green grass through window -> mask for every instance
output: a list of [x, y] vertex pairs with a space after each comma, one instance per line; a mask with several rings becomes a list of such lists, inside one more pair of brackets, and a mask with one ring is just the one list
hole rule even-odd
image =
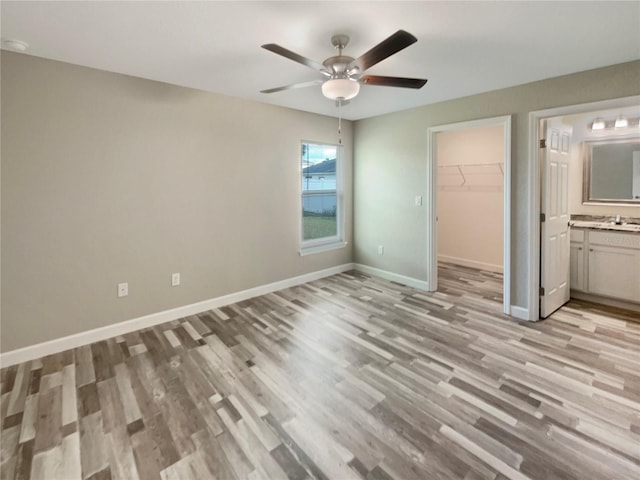
[[335, 215], [331, 216], [327, 215], [313, 214], [309, 214], [305, 212], [303, 216], [303, 240], [309, 240], [316, 239], [325, 237], [329, 237], [337, 235], [337, 220]]

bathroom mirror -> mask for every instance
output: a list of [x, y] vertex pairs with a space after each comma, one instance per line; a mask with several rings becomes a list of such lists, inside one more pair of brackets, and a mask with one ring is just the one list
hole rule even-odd
[[640, 205], [640, 137], [587, 141], [583, 142], [584, 155], [583, 204], [617, 204]]

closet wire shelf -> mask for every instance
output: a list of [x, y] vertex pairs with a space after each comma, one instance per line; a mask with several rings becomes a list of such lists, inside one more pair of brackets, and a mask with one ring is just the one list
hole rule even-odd
[[493, 163], [459, 164], [442, 165], [438, 165], [438, 188], [442, 191], [467, 191], [490, 192], [499, 192], [503, 190], [504, 174], [504, 164], [501, 162]]

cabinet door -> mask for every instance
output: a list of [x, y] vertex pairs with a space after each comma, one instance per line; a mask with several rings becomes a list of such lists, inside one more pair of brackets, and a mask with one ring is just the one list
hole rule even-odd
[[619, 248], [593, 245], [589, 247], [588, 268], [588, 288], [591, 293], [633, 301], [640, 302], [640, 251], [631, 249]]
[[585, 291], [585, 283], [584, 278], [585, 274], [584, 267], [584, 252], [583, 243], [571, 242], [570, 247], [570, 286], [571, 290], [581, 291]]

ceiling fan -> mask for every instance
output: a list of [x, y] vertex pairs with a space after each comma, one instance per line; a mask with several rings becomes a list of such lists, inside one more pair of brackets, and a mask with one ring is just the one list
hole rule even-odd
[[349, 41], [349, 35], [333, 35], [330, 41], [338, 51], [338, 55], [327, 58], [321, 64], [298, 54], [276, 44], [264, 44], [262, 48], [304, 65], [320, 73], [326, 78], [264, 90], [260, 93], [272, 93], [291, 89], [322, 85], [322, 92], [325, 97], [335, 101], [339, 105], [343, 105], [356, 96], [359, 92], [361, 84], [419, 89], [426, 84], [427, 79], [408, 78], [370, 75], [362, 74], [368, 69], [385, 59], [416, 42], [417, 38], [403, 30], [399, 30], [356, 59], [342, 54]]

